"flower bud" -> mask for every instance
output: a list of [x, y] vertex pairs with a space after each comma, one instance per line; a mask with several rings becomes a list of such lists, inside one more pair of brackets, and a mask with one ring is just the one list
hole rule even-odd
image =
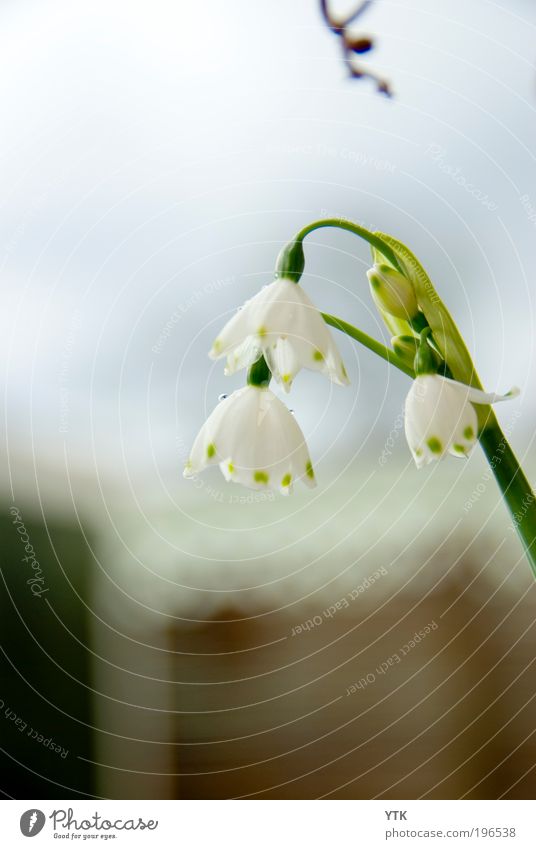
[[428, 326], [420, 333], [420, 339], [414, 362], [414, 369], [417, 376], [432, 374], [436, 374], [439, 364], [439, 357], [430, 346], [428, 340], [431, 331]]
[[413, 367], [418, 345], [418, 340], [416, 336], [402, 335], [392, 337], [391, 342], [393, 349], [400, 359], [412, 367]]
[[276, 264], [276, 276], [280, 278], [285, 278], [297, 283], [301, 277], [305, 266], [305, 261], [303, 245], [303, 239], [295, 241], [291, 241], [286, 244], [280, 252]]
[[409, 279], [390, 266], [383, 264], [376, 264], [367, 273], [373, 298], [378, 308], [398, 318], [409, 320], [413, 319], [418, 313], [418, 304], [413, 286]]

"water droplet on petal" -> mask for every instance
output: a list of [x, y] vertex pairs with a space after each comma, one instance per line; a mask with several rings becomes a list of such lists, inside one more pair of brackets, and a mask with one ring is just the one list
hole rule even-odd
[[218, 401], [220, 402], [228, 398], [228, 394], [224, 393], [223, 393], [218, 396]]
[[295, 410], [293, 409], [289, 409], [289, 412], [293, 415], [295, 415]]

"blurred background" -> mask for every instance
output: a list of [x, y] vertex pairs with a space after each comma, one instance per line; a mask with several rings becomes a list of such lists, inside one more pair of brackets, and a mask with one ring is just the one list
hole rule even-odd
[[[258, 495], [225, 482], [216, 468], [191, 482], [181, 477], [192, 439], [221, 394], [242, 386], [244, 374], [229, 378], [205, 356], [218, 330], [241, 302], [271, 280], [276, 254], [300, 226], [320, 216], [347, 217], [399, 237], [419, 256], [462, 329], [487, 389], [523, 388], [520, 398], [498, 409], [499, 418], [529, 475], [536, 479], [534, 366], [536, 199], [536, 8], [531, 0], [413, 0], [375, 0], [356, 28], [378, 42], [364, 61], [392, 81], [393, 99], [377, 94], [369, 81], [348, 79], [337, 38], [324, 26], [317, 0], [230, 2], [4, 0], [0, 1], [0, 157], [0, 371], [3, 391], [0, 734], [5, 798], [533, 798], [535, 776], [534, 586], [527, 563], [479, 448], [466, 463], [451, 459], [417, 474], [405, 443], [401, 415], [408, 379], [344, 337], [338, 339], [352, 383], [349, 390], [302, 371], [288, 400], [309, 442], [319, 488]], [[349, 234], [324, 230], [309, 238], [303, 284], [317, 305], [388, 341], [368, 296], [368, 247]]]

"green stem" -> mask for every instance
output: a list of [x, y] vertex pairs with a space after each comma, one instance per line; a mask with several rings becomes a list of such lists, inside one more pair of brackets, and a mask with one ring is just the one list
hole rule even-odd
[[[487, 409], [479, 435], [480, 442], [512, 517], [512, 529], [517, 530], [533, 572], [536, 579], [536, 500], [530, 485], [497, 421], [492, 408]], [[343, 219], [330, 218], [318, 220], [307, 225], [284, 247], [278, 258], [276, 271], [281, 276], [298, 282], [303, 272], [305, 263], [303, 245], [304, 237], [320, 228], [331, 227], [348, 231], [365, 240], [385, 257], [398, 272], [404, 273], [396, 254], [389, 244], [380, 236], [367, 230], [356, 223]], [[378, 355], [410, 377], [415, 378], [415, 372], [396, 353], [347, 322], [331, 315], [322, 313], [326, 323], [343, 332]], [[423, 315], [413, 330], [419, 332], [430, 323]], [[460, 336], [459, 344], [465, 354], [465, 347]], [[446, 313], [447, 317], [457, 334], [457, 329]], [[483, 421], [479, 410], [479, 422]]]
[[[303, 241], [307, 235], [318, 229], [326, 227], [332, 227], [348, 231], [362, 238], [383, 254], [388, 261], [398, 270], [402, 272], [401, 266], [393, 249], [382, 238], [353, 222], [343, 219], [330, 218], [318, 220], [310, 223], [301, 229], [292, 240], [285, 245], [279, 255], [276, 265], [276, 275], [290, 279], [297, 283], [301, 277], [305, 264]], [[352, 325], [336, 317], [322, 313], [324, 319], [327, 323], [343, 332], [398, 368], [410, 377], [414, 377], [414, 371], [397, 354], [386, 347]]]
[[[512, 530], [516, 530], [519, 536], [535, 578], [536, 578], [536, 497], [505, 435], [502, 431], [490, 406], [486, 415], [486, 422], [479, 435], [479, 440], [512, 518]], [[339, 330], [366, 347], [400, 370], [411, 378], [415, 377], [414, 371], [392, 351], [357, 328], [337, 317], [322, 312], [325, 322]]]
[[294, 241], [301, 242], [307, 235], [316, 230], [327, 227], [331, 227], [344, 230], [353, 233], [366, 241], [382, 253], [387, 260], [402, 274], [403, 270], [395, 253], [388, 243], [380, 237], [357, 224], [345, 219], [329, 218], [327, 219], [320, 219], [307, 225], [296, 234]]
[[357, 328], [345, 321], [337, 317], [325, 313], [321, 313], [326, 323], [339, 330], [360, 343], [375, 353], [413, 379], [415, 377], [413, 369], [398, 357], [396, 353]]
[[536, 500], [531, 487], [497, 421], [494, 412], [490, 411], [487, 421], [479, 436], [480, 442], [513, 519], [512, 528], [516, 530], [521, 540], [531, 567], [536, 579]]
[[[276, 275], [298, 282], [303, 272], [305, 264], [303, 241], [306, 236], [316, 230], [325, 227], [334, 227], [348, 231], [362, 238], [383, 254], [398, 271], [402, 272], [400, 264], [395, 253], [388, 243], [380, 237], [357, 224], [348, 220], [331, 218], [318, 220], [308, 224], [299, 231], [294, 238], [284, 246], [277, 259], [276, 270]], [[325, 322], [340, 330], [398, 368], [410, 377], [414, 377], [414, 371], [395, 353], [354, 326], [336, 317], [322, 313]]]

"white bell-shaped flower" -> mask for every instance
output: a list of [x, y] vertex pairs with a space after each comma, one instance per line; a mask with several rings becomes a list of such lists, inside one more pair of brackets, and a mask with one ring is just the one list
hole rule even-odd
[[478, 425], [476, 412], [472, 404], [488, 404], [512, 398], [519, 394], [519, 390], [513, 389], [506, 395], [502, 396], [482, 391], [436, 374], [423, 374], [416, 377], [408, 394], [405, 404], [405, 430], [407, 441], [418, 468], [442, 457], [448, 452], [458, 457], [467, 457], [477, 439]]
[[184, 473], [184, 477], [192, 477], [208, 466], [218, 463], [226, 480], [237, 482], [254, 489], [278, 488], [284, 494], [290, 494], [294, 481], [301, 480], [310, 488], [316, 485], [314, 473], [304, 436], [295, 419], [286, 406], [268, 388], [251, 385], [247, 385], [220, 402], [205, 422], [195, 440]]
[[285, 277], [281, 277], [262, 289], [241, 308], [227, 323], [215, 341], [209, 355], [213, 359], [227, 356], [226, 374], [230, 374], [253, 363], [263, 354], [275, 379], [288, 391], [295, 376], [302, 367], [322, 372], [340, 385], [349, 383], [345, 368], [332, 336], [322, 316], [300, 285]]

